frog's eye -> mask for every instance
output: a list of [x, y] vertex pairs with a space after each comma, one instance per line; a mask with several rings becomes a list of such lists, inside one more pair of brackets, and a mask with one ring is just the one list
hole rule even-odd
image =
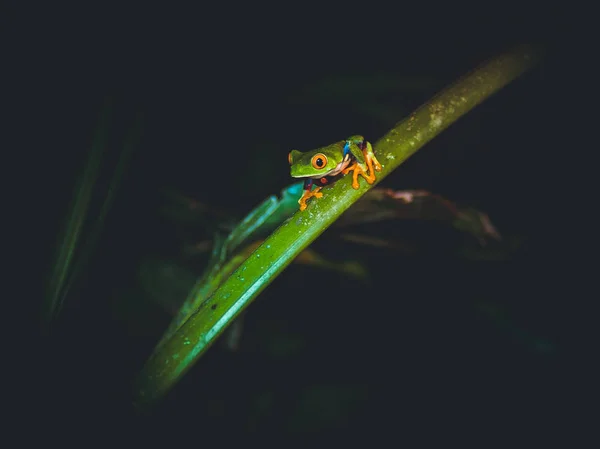
[[327, 163], [327, 158], [324, 154], [320, 153], [318, 153], [311, 159], [311, 163], [314, 168], [317, 169], [321, 169], [325, 167]]
[[290, 153], [292, 152], [288, 153], [288, 162], [291, 166], [293, 161], [292, 158], [292, 153]]

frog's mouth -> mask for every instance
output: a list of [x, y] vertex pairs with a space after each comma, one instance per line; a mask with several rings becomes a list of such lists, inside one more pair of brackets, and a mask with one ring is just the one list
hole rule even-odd
[[307, 175], [291, 175], [295, 178], [306, 178], [319, 179], [325, 177], [331, 176], [335, 176], [342, 172], [350, 163], [350, 156], [348, 153], [341, 162], [337, 164], [334, 168], [326, 172], [317, 174]]

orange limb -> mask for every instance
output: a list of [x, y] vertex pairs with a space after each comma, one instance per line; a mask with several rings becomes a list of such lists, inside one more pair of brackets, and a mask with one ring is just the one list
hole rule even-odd
[[359, 188], [358, 176], [361, 175], [369, 184], [373, 184], [376, 179], [374, 171], [381, 171], [381, 165], [373, 154], [372, 156], [365, 150], [363, 150], [363, 154], [365, 159], [368, 171], [366, 171], [362, 168], [360, 164], [356, 161], [350, 166], [343, 170], [342, 174], [347, 174], [348, 172], [353, 170], [353, 179], [352, 186], [355, 190]]
[[298, 201], [300, 208], [301, 211], [305, 210], [307, 206], [306, 202], [310, 197], [320, 198], [324, 195], [318, 191], [320, 191], [322, 187], [317, 187], [314, 191], [308, 190], [310, 189], [305, 190], [302, 196]]
[[358, 177], [359, 174], [363, 176], [364, 178], [368, 180], [364, 173], [365, 173], [361, 166], [355, 161], [354, 163], [342, 171], [344, 175], [351, 171], [353, 171], [353, 177], [352, 186], [355, 190], [359, 188]]
[[365, 157], [372, 173], [374, 168], [377, 172], [381, 171], [382, 167], [381, 165], [376, 158], [374, 154], [369, 155], [365, 153]]

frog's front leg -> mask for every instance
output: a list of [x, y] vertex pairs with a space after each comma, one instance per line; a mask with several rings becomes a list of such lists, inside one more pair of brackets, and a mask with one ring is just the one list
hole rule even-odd
[[314, 183], [313, 179], [306, 179], [304, 182], [304, 191], [302, 197], [298, 201], [301, 211], [305, 210], [307, 206], [306, 203], [307, 200], [312, 197], [320, 198], [324, 195], [320, 191], [323, 187], [316, 187], [314, 191], [311, 190]]
[[376, 179], [375, 171], [381, 171], [382, 168], [375, 156], [371, 144], [368, 142], [364, 142], [358, 145], [362, 151], [362, 155], [364, 159], [363, 163], [359, 162], [357, 157], [354, 163], [342, 171], [343, 174], [347, 174], [348, 172], [353, 171], [353, 179], [352, 186], [355, 190], [359, 188], [358, 176], [360, 175], [371, 185]]

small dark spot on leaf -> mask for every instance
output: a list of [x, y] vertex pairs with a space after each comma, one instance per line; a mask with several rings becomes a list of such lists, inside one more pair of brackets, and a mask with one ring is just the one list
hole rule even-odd
[[213, 304], [211, 307], [211, 310], [215, 310], [217, 308], [217, 304]]

